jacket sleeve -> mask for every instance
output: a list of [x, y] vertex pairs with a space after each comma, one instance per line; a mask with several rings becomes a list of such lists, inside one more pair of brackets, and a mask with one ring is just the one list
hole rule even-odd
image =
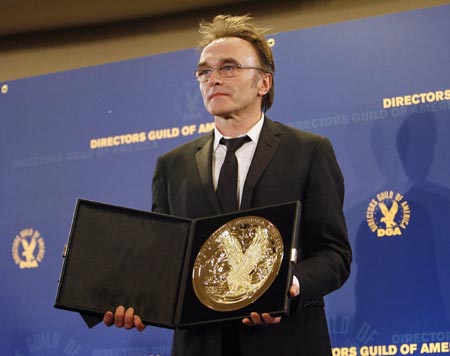
[[307, 178], [302, 205], [302, 215], [300, 239], [300, 260], [296, 266], [295, 273], [300, 282], [300, 300], [304, 302], [313, 299], [322, 297], [340, 287], [349, 276], [352, 257], [343, 210], [344, 194], [344, 180], [330, 142], [327, 138], [321, 138], [316, 145]]

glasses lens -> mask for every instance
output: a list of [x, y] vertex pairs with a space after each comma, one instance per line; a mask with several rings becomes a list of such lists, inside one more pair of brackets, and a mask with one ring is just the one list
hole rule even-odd
[[[233, 77], [238, 75], [239, 69], [241, 69], [240, 65], [229, 64], [231, 65], [225, 65], [218, 68], [213, 68], [196, 70], [194, 73], [198, 81], [202, 82], [207, 81], [209, 80], [212, 74], [215, 70], [217, 71], [219, 76], [223, 78]], [[242, 69], [246, 69], [245, 67]]]

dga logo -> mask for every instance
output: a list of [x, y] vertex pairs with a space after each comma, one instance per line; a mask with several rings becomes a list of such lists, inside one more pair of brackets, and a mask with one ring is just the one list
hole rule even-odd
[[394, 194], [394, 191], [385, 191], [377, 194], [376, 199], [372, 199], [368, 207], [366, 215], [368, 225], [372, 232], [376, 232], [378, 237], [402, 235], [402, 231], [406, 229], [410, 219], [410, 209], [408, 203], [404, 200], [404, 196], [398, 193]]
[[13, 242], [12, 248], [12, 252], [13, 258], [15, 262], [21, 269], [30, 268], [37, 268], [39, 264], [43, 260], [45, 252], [45, 244], [43, 238], [38, 231], [31, 228], [27, 228], [22, 230], [15, 238]]

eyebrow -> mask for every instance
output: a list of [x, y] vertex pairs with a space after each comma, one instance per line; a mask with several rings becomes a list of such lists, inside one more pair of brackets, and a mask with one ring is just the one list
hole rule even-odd
[[[232, 57], [226, 57], [228, 58], [224, 58], [220, 59], [219, 63], [219, 67], [220, 66], [226, 63], [239, 64], [239, 62], [235, 59]], [[206, 61], [202, 61], [204, 62], [199, 62], [197, 66], [198, 68], [205, 67], [210, 67]]]

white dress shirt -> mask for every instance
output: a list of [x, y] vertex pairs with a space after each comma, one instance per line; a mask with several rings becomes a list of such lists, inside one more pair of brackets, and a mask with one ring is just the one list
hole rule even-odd
[[[242, 198], [243, 188], [248, 171], [254, 155], [264, 121], [264, 112], [260, 119], [247, 133], [238, 137], [241, 137], [247, 135], [252, 140], [244, 144], [235, 152], [238, 163], [238, 178], [237, 187], [239, 195], [239, 206]], [[215, 190], [217, 188], [220, 171], [226, 155], [226, 146], [219, 143], [221, 138], [231, 138], [222, 135], [216, 127], [214, 133], [213, 160], [212, 165], [213, 171], [212, 173]]]

